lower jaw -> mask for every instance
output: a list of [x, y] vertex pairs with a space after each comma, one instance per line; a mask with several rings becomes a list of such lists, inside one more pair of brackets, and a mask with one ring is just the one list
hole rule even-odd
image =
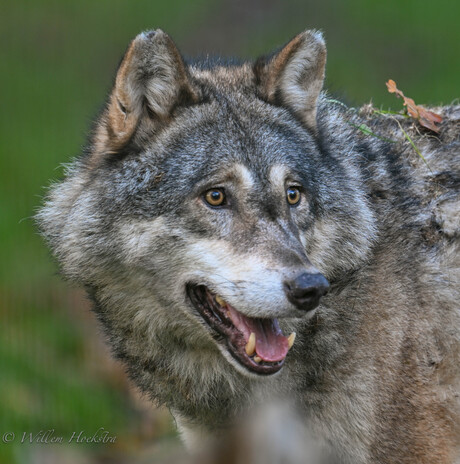
[[284, 359], [281, 361], [268, 363], [263, 361], [259, 362], [254, 361], [254, 359], [250, 357], [243, 358], [229, 347], [225, 348], [235, 360], [248, 371], [254, 374], [265, 376], [273, 375], [281, 370], [284, 364]]

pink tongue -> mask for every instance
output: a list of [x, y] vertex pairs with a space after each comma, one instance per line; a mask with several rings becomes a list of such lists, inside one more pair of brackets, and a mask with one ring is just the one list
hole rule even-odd
[[238, 330], [243, 333], [245, 342], [247, 342], [252, 332], [256, 334], [256, 354], [264, 361], [273, 362], [283, 360], [286, 356], [289, 349], [287, 337], [283, 336], [282, 332], [278, 324], [277, 319], [271, 319], [249, 318], [240, 313], [228, 304], [227, 305], [228, 313], [233, 323]]

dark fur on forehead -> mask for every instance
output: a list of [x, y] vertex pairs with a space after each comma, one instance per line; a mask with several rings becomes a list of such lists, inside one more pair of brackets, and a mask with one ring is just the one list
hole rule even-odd
[[242, 94], [248, 99], [261, 98], [269, 104], [280, 106], [288, 110], [306, 127], [316, 133], [316, 105], [324, 74], [325, 51], [323, 39], [317, 32], [307, 32], [300, 34], [268, 59], [259, 59], [255, 65], [234, 59], [210, 58], [184, 61], [171, 38], [160, 30], [139, 34], [129, 46], [120, 64], [113, 89], [104, 110], [98, 119], [93, 132], [91, 148], [90, 166], [98, 166], [106, 156], [123, 157], [131, 143], [143, 146], [150, 137], [156, 136], [166, 127], [188, 106], [204, 104], [213, 98], [233, 99], [235, 104]]
[[202, 55], [204, 56], [198, 56], [194, 58], [189, 57], [185, 59], [185, 63], [189, 66], [192, 66], [198, 69], [205, 71], [211, 71], [218, 67], [224, 67], [228, 68], [239, 67], [243, 65], [245, 61], [239, 58], [235, 57], [229, 57]]

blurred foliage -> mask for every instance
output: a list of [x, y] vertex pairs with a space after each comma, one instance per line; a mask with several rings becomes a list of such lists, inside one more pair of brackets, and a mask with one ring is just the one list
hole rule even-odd
[[[390, 78], [395, 79], [418, 103], [447, 103], [458, 96], [458, 76], [460, 72], [458, 23], [460, 4], [445, 1], [411, 0], [382, 2], [326, 0], [321, 2], [309, 0], [196, 1], [58, 0], [3, 0], [0, 18], [1, 107], [0, 116], [0, 263], [0, 431], [31, 432], [53, 428], [62, 436], [76, 430], [96, 431], [101, 425], [118, 436], [127, 437], [136, 442], [140, 435], [149, 440], [171, 436], [171, 422], [165, 412], [153, 411], [146, 417], [154, 425], [146, 433], [138, 425], [145, 422], [145, 406], [140, 407], [119, 366], [108, 358], [95, 322], [83, 297], [56, 276], [56, 268], [34, 228], [31, 217], [41, 201], [45, 186], [62, 175], [60, 164], [67, 162], [81, 150], [91, 120], [100, 107], [110, 87], [117, 64], [130, 39], [142, 30], [160, 27], [170, 33], [187, 56], [205, 53], [253, 57], [274, 49], [305, 28], [323, 29], [328, 45], [327, 88], [350, 104], [360, 104], [372, 100], [376, 106], [400, 108], [383, 84]], [[0, 462], [34, 462], [23, 447], [0, 444]]]

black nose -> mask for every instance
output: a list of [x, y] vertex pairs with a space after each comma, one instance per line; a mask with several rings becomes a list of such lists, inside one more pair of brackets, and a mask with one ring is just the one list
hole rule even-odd
[[329, 289], [329, 283], [323, 275], [319, 273], [314, 274], [306, 273], [302, 273], [292, 280], [284, 281], [284, 290], [289, 301], [298, 308], [302, 310], [309, 311], [318, 306], [321, 297], [327, 293]]

